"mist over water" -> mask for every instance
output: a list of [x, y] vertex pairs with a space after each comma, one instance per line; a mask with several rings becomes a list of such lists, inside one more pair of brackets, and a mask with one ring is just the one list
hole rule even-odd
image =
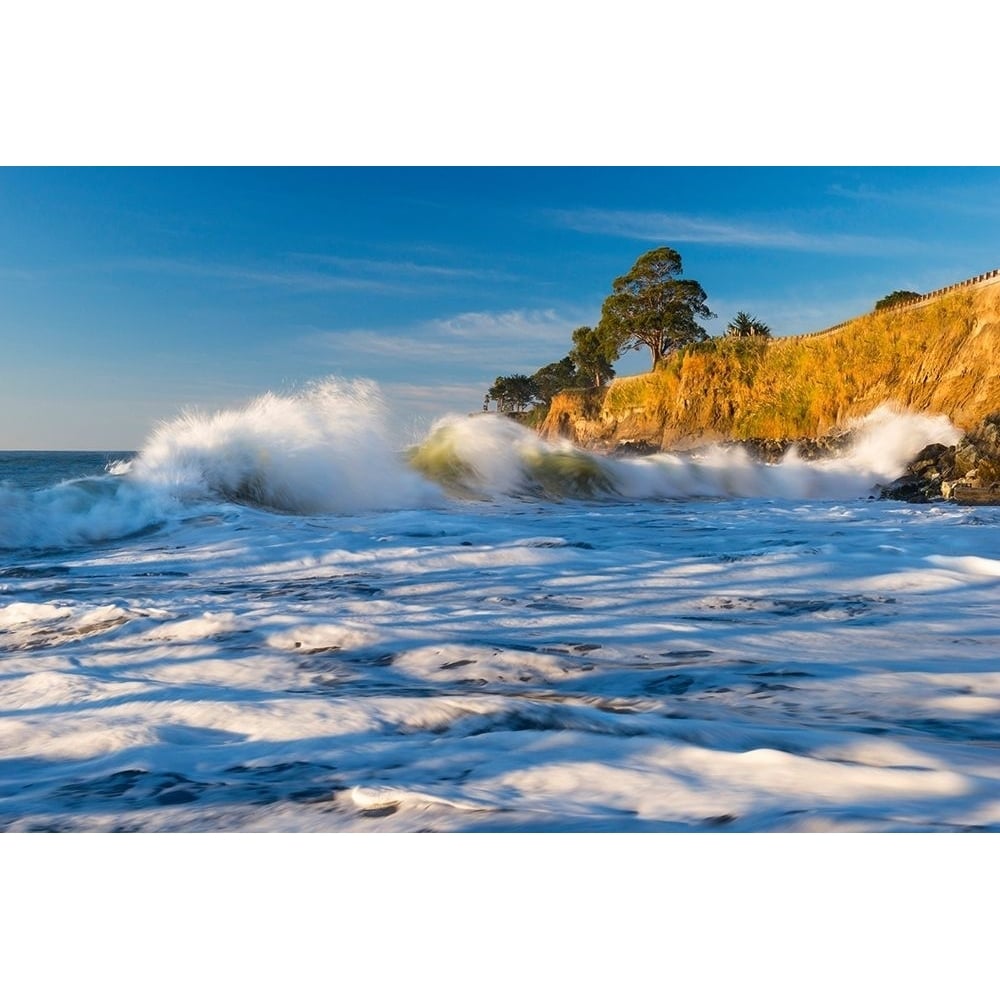
[[846, 499], [864, 496], [901, 474], [907, 461], [929, 442], [955, 443], [960, 435], [946, 418], [898, 413], [883, 406], [857, 424], [853, 446], [841, 457], [807, 463], [792, 452], [774, 466], [756, 462], [738, 447], [707, 447], [694, 454], [617, 459], [588, 452], [564, 442], [547, 442], [513, 421], [499, 415], [449, 416], [438, 421], [424, 440], [405, 453], [394, 447], [383, 400], [374, 382], [327, 379], [292, 395], [266, 393], [242, 407], [207, 413], [189, 412], [160, 424], [133, 459], [112, 464], [105, 476], [79, 478], [40, 490], [0, 485], [0, 548], [71, 547], [124, 537], [175, 520], [201, 505], [225, 501], [293, 515], [354, 514], [371, 511], [419, 509], [473, 499], [527, 498], [605, 501], [706, 498]]

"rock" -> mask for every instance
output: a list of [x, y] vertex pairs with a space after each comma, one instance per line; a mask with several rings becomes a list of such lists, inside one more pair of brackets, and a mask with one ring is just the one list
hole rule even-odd
[[885, 499], [901, 501], [912, 503], [928, 503], [941, 497], [940, 480], [936, 482], [918, 475], [908, 474], [899, 478], [889, 485], [881, 488], [880, 499]]
[[989, 416], [971, 430], [954, 446], [946, 446], [940, 443], [927, 446], [909, 463], [903, 476], [881, 490], [881, 498], [917, 502], [926, 502], [942, 499], [963, 503], [1000, 503], [1000, 412]]
[[814, 438], [798, 438], [784, 439], [754, 438], [728, 442], [729, 446], [742, 448], [755, 460], [772, 464], [779, 463], [793, 447], [800, 458], [811, 461], [839, 456], [847, 450], [853, 441], [853, 432], [845, 432]]
[[633, 457], [642, 457], [657, 453], [661, 450], [656, 444], [648, 441], [640, 440], [621, 440], [610, 453], [611, 456], [616, 458]]
[[935, 477], [939, 479], [947, 479], [954, 478], [954, 457], [955, 449], [940, 443], [925, 446], [908, 466], [908, 471], [915, 475]]

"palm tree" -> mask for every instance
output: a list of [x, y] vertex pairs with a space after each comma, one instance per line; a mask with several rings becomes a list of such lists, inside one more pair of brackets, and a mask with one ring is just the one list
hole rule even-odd
[[756, 317], [742, 311], [737, 313], [726, 329], [726, 335], [733, 337], [771, 337], [770, 327]]

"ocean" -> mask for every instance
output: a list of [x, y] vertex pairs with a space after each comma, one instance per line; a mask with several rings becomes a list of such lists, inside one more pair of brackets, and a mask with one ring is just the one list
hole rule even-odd
[[241, 408], [165, 421], [137, 453], [11, 452], [0, 454], [0, 829], [8, 831], [412, 831], [574, 832], [949, 831], [1000, 830], [1000, 508], [906, 504], [873, 499], [923, 445], [959, 437], [946, 420], [879, 410], [859, 424], [851, 451], [836, 459], [758, 464], [737, 448], [616, 460], [543, 440], [496, 414], [444, 418], [419, 442], [397, 442], [375, 385], [328, 380], [296, 395], [267, 394]]

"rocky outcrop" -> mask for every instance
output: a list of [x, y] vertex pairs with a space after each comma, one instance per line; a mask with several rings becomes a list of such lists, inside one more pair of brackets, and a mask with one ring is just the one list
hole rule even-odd
[[869, 314], [821, 334], [767, 340], [718, 338], [671, 355], [654, 372], [616, 380], [605, 389], [572, 391], [555, 396], [540, 431], [546, 438], [565, 437], [583, 446], [609, 451], [621, 446], [639, 451], [693, 448], [710, 442], [815, 440], [832, 435], [886, 402], [904, 410], [947, 415], [961, 430], [969, 430], [1000, 407], [1000, 282], [963, 286], [905, 309]]
[[924, 448], [909, 464], [903, 476], [881, 490], [881, 498], [920, 503], [951, 499], [961, 503], [982, 504], [1000, 504], [1000, 412], [989, 416], [964, 436], [957, 445], [932, 444]]
[[751, 438], [735, 442], [753, 458], [758, 461], [773, 464], [781, 461], [793, 447], [799, 458], [809, 461], [839, 457], [848, 451], [856, 435], [851, 430], [814, 438], [777, 439], [763, 438]]

